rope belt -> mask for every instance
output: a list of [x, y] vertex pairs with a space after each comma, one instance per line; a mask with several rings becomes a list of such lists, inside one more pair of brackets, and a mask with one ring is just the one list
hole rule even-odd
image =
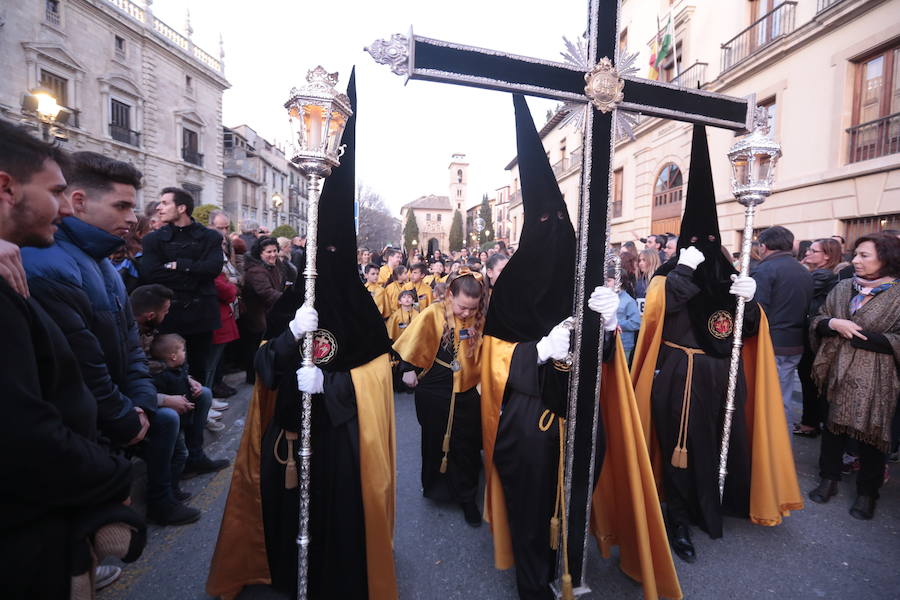
[[689, 422], [694, 356], [698, 354], [705, 354], [704, 350], [686, 347], [667, 341], [662, 342], [668, 346], [683, 351], [687, 356], [687, 370], [686, 379], [683, 396], [683, 400], [679, 430], [678, 439], [672, 454], [671, 463], [676, 468], [686, 469], [688, 462], [687, 456], [688, 452], [687, 447], [688, 426]]
[[[442, 444], [442, 450], [443, 454], [440, 467], [440, 473], [446, 473], [447, 469], [449, 449], [450, 449], [450, 441], [455, 411], [456, 393], [455, 389], [451, 392], [450, 405], [446, 429]], [[452, 375], [454, 373], [450, 364], [436, 358], [433, 362], [450, 370]]]
[[574, 598], [570, 571], [568, 561], [568, 528], [566, 522], [566, 513], [564, 491], [565, 430], [565, 419], [555, 416], [550, 410], [544, 410], [538, 422], [539, 431], [545, 432], [549, 430], [555, 417], [558, 424], [559, 432], [559, 446], [558, 467], [556, 491], [556, 499], [554, 505], [554, 513], [550, 521], [550, 546], [552, 550], [558, 551], [560, 543], [560, 532], [562, 536], [563, 565], [562, 584], [562, 599], [570, 600]]
[[[298, 475], [294, 456], [293, 445], [300, 435], [295, 432], [285, 430], [281, 430], [274, 444], [273, 453], [277, 462], [286, 466], [285, 471], [285, 489], [293, 489], [298, 487]], [[283, 460], [278, 453], [278, 447], [283, 437], [287, 442], [287, 457]]]

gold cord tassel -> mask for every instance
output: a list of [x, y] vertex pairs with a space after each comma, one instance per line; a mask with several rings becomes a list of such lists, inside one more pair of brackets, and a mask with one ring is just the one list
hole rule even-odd
[[687, 449], [683, 447], [676, 447], [673, 451], [671, 463], [674, 467], [682, 469], [687, 469]]
[[574, 600], [574, 595], [572, 579], [571, 575], [569, 573], [565, 573], [562, 577], [562, 596], [563, 600]]
[[553, 516], [550, 521], [550, 546], [553, 551], [557, 551], [559, 547], [559, 540], [560, 530], [559, 532], [560, 522], [558, 516]]
[[693, 373], [694, 357], [697, 354], [705, 354], [702, 350], [683, 347], [673, 343], [666, 341], [664, 343], [669, 346], [683, 351], [687, 356], [687, 367], [686, 380], [683, 395], [682, 409], [680, 418], [678, 438], [671, 459], [671, 463], [675, 468], [686, 469], [688, 465], [688, 457], [687, 442], [691, 400], [692, 378]]
[[440, 467], [440, 473], [446, 473], [448, 460], [448, 456], [450, 443], [450, 434], [446, 433], [443, 439], [442, 448], [443, 455]]
[[298, 487], [298, 475], [296, 463], [294, 456], [294, 441], [298, 439], [298, 434], [293, 432], [286, 431], [285, 436], [287, 443], [287, 450], [288, 454], [286, 462], [285, 473], [285, 489], [291, 490]]
[[447, 425], [442, 444], [442, 449], [443, 455], [439, 471], [443, 474], [446, 473], [448, 464], [448, 455], [450, 447], [450, 443], [454, 417], [455, 411], [456, 393], [454, 390], [451, 394], [449, 411]]

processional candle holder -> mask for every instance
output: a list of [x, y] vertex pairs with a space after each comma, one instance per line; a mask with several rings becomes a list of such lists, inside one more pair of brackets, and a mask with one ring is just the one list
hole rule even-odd
[[[756, 208], [771, 195], [774, 182], [775, 166], [782, 153], [780, 145], [769, 136], [767, 109], [759, 106], [754, 115], [754, 129], [749, 135], [735, 143], [727, 153], [732, 166], [731, 188], [736, 200], [745, 207], [745, 223], [742, 243], [740, 277], [746, 277], [749, 272], [749, 264]], [[736, 304], [733, 347], [731, 357], [719, 463], [719, 481], [720, 501], [723, 499], [731, 430], [735, 405], [735, 397], [741, 352], [745, 302], [744, 298], [739, 297]]]
[[[338, 80], [338, 73], [328, 73], [321, 65], [307, 72], [306, 85], [291, 90], [289, 99], [284, 106], [288, 112], [295, 145], [291, 159], [308, 179], [309, 197], [306, 267], [303, 273], [306, 282], [304, 304], [313, 309], [315, 302], [318, 214], [321, 183], [340, 162], [342, 151], [340, 143], [346, 124], [352, 113], [349, 97], [334, 88]], [[303, 393], [300, 429], [299, 524], [297, 540], [298, 548], [298, 580], [297, 597], [302, 600], [307, 598], [309, 530], [312, 397], [310, 393]], [[313, 332], [307, 332], [303, 338], [302, 367], [314, 367]]]

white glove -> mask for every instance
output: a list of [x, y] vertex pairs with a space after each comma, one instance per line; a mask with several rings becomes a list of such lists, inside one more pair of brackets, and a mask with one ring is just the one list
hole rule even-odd
[[305, 304], [296, 311], [294, 319], [289, 324], [289, 328], [293, 334], [297, 341], [307, 333], [318, 329], [318, 314], [315, 309]]
[[705, 258], [702, 252], [693, 246], [681, 250], [679, 256], [678, 264], [684, 264], [692, 269], [696, 269], [698, 265], [704, 262]]
[[298, 387], [301, 392], [313, 394], [322, 393], [324, 389], [324, 376], [322, 370], [317, 367], [313, 366], [311, 367], [302, 367], [296, 371]]
[[408, 371], [402, 374], [402, 379], [403, 383], [411, 388], [415, 388], [418, 382], [418, 378], [415, 371]]
[[757, 287], [756, 281], [752, 277], [748, 276], [741, 277], [735, 274], [731, 275], [732, 284], [729, 291], [731, 294], [743, 298], [747, 301], [751, 301], [755, 295]]
[[550, 359], [561, 360], [565, 359], [570, 350], [571, 329], [567, 327], [572, 321], [571, 316], [553, 328], [548, 335], [544, 337], [538, 342], [536, 346], [538, 357], [538, 364], [542, 364], [546, 362]]
[[604, 320], [604, 329], [611, 332], [617, 328], [617, 312], [620, 301], [619, 296], [611, 289], [604, 286], [598, 286], [593, 291], [588, 301], [588, 307], [602, 316]]

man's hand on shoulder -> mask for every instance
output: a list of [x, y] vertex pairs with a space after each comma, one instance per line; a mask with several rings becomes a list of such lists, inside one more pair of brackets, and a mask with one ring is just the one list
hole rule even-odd
[[20, 250], [18, 246], [4, 240], [0, 240], [0, 275], [17, 293], [26, 298], [29, 297], [29, 292], [25, 273], [21, 258]]

